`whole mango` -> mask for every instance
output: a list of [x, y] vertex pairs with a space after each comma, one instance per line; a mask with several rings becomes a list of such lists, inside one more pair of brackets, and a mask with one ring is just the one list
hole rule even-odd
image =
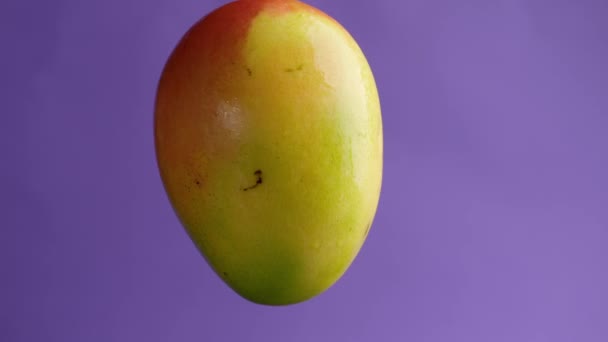
[[172, 206], [189, 235], [213, 270], [240, 296], [258, 304], [285, 305], [305, 301], [325, 291], [343, 275], [358, 253], [368, 234], [378, 206], [382, 180], [383, 140], [380, 102], [373, 74], [363, 52], [352, 37], [338, 22], [316, 8], [295, 0], [238, 0], [218, 8], [193, 25], [176, 46], [163, 69], [157, 91], [154, 122], [156, 156], [162, 180]]

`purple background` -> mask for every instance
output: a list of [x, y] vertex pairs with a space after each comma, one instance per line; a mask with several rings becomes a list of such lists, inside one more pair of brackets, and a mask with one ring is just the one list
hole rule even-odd
[[318, 0], [310, 2], [340, 20], [360, 42], [375, 73], [381, 97], [385, 127], [385, 179], [378, 215], [366, 244], [347, 274], [331, 290], [309, 302], [285, 308], [260, 307], [245, 301], [228, 289], [209, 269], [179, 225], [163, 191], [156, 167], [152, 136], [153, 97], [161, 68], [178, 39], [195, 20], [226, 1], [182, 0], [31, 1], [3, 0], [0, 6], [1, 117], [0, 126], [0, 340], [9, 342], [136, 341], [319, 341], [608, 342], [608, 20], [608, 2], [576, 0], [426, 0], [386, 1]]

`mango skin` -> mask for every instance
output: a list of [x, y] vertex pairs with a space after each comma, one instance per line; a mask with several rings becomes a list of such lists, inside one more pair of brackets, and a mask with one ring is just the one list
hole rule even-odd
[[239, 0], [220, 7], [196, 23], [183, 37], [167, 61], [158, 86], [154, 118], [155, 144], [158, 166], [165, 189], [175, 212], [191, 238], [215, 273], [240, 296], [252, 302], [267, 305], [287, 305], [305, 301], [327, 290], [344, 274], [358, 253], [367, 236], [377, 209], [382, 181], [383, 141], [380, 103], [374, 78], [365, 56], [351, 35], [337, 22], [319, 10], [296, 0]]

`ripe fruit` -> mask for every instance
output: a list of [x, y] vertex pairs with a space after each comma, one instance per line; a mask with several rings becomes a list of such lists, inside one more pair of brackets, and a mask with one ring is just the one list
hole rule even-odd
[[381, 187], [383, 142], [379, 99], [373, 75], [359, 46], [341, 25], [319, 10], [296, 0], [240, 0], [222, 6], [194, 25], [181, 40], [168, 60], [159, 82], [155, 112], [155, 138], [157, 158], [164, 186], [174, 209], [188, 233], [214, 271], [242, 297], [259, 304], [284, 305], [305, 301], [326, 290], [340, 278], [356, 256], [366, 237], [376, 211]]

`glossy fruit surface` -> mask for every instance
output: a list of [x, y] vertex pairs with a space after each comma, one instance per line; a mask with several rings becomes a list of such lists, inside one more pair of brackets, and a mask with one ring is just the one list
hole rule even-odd
[[315, 8], [295, 0], [239, 0], [218, 8], [193, 26], [177, 45], [163, 70], [158, 89], [155, 112], [155, 144], [161, 177], [173, 208], [190, 236], [214, 271], [241, 296], [256, 303], [271, 305], [287, 305], [307, 300], [326, 290], [340, 278], [356, 256], [366, 238], [377, 208], [381, 188], [383, 143], [380, 104], [373, 75], [365, 57], [356, 42], [340, 24]]

